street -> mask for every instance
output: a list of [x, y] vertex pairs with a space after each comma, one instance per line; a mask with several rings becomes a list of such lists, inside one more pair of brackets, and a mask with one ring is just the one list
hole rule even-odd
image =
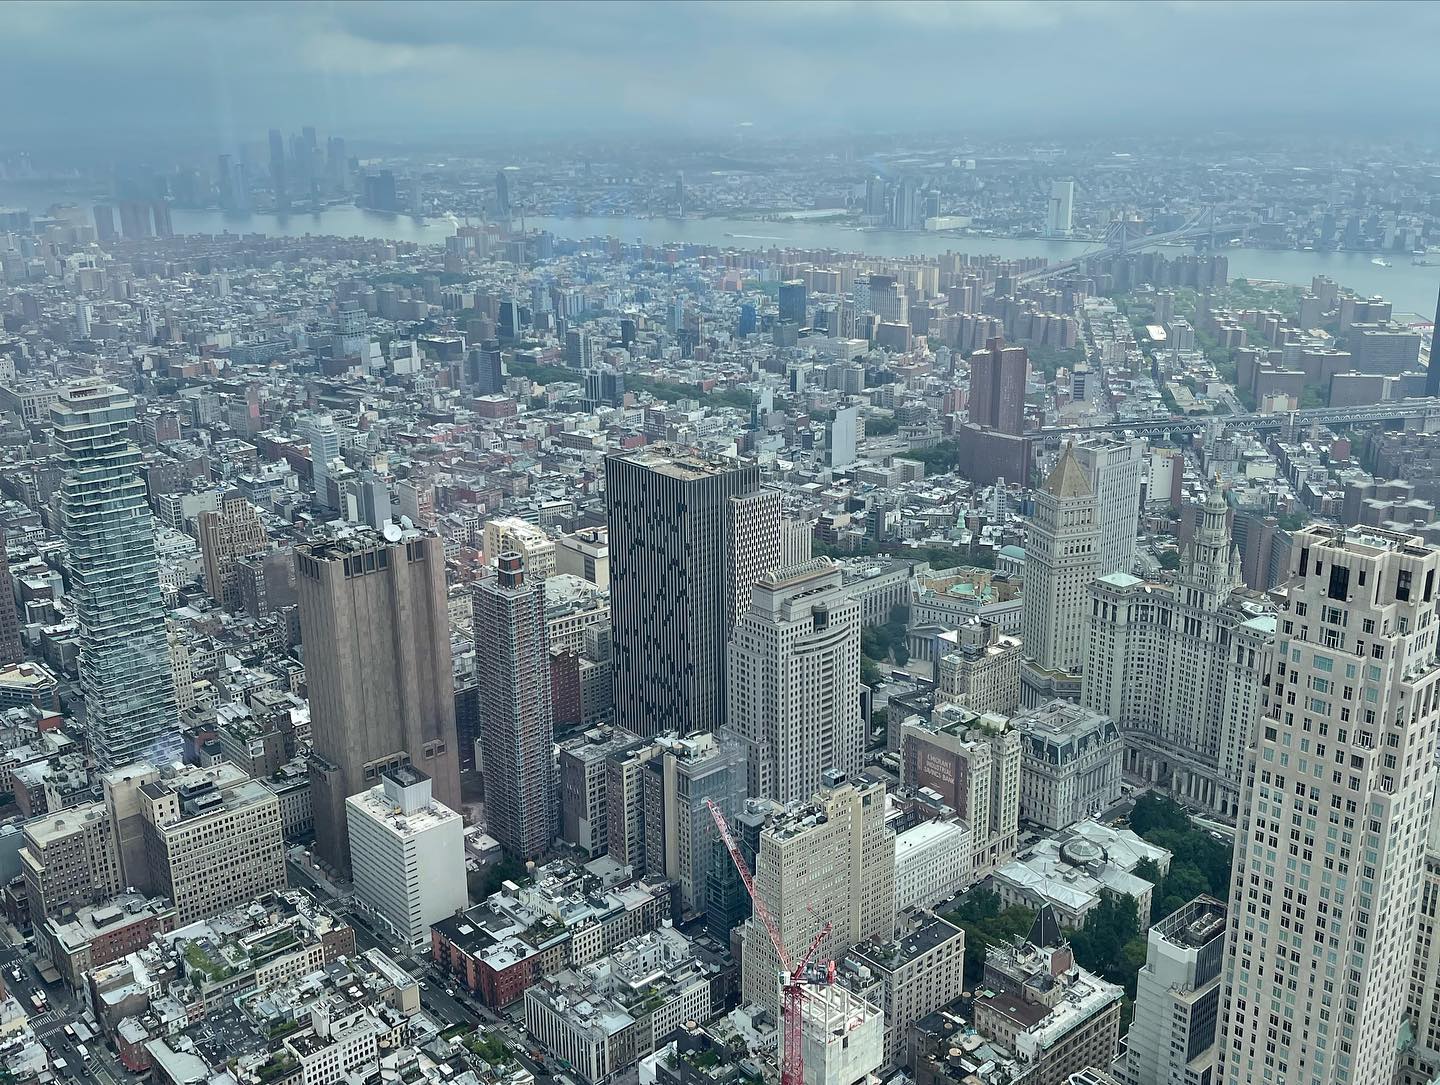
[[[66, 1037], [64, 1028], [81, 1021], [82, 1010], [63, 983], [44, 984], [25, 949], [12, 943], [7, 932], [5, 944], [0, 949], [0, 967], [3, 971], [6, 988], [30, 1015], [30, 1027], [49, 1052], [52, 1065], [62, 1058], [67, 1065], [60, 1075], [78, 1081], [98, 1081], [108, 1085], [120, 1085], [135, 1080], [118, 1062], [103, 1040], [97, 1036], [84, 1045], [91, 1055], [91, 1063], [85, 1066], [78, 1050], [81, 1040]], [[49, 1004], [43, 1013], [34, 1012], [30, 996], [39, 993]], [[11, 974], [11, 968], [20, 968], [20, 981], [16, 983]]]

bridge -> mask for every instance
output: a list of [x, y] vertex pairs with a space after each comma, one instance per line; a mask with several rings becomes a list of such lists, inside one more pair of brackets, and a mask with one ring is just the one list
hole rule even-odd
[[1344, 407], [1309, 408], [1278, 414], [1259, 414], [1211, 415], [1182, 418], [1116, 421], [1080, 426], [1048, 426], [1025, 433], [1026, 438], [1048, 440], [1105, 432], [1129, 432], [1137, 435], [1156, 436], [1179, 433], [1200, 433], [1213, 424], [1241, 432], [1260, 433], [1278, 431], [1292, 424], [1302, 428], [1317, 423], [1334, 427], [1376, 422], [1409, 423], [1418, 420], [1420, 425], [1408, 427], [1430, 432], [1440, 429], [1440, 397], [1422, 397], [1384, 403]]
[[1086, 263], [1177, 241], [1193, 240], [1205, 237], [1213, 240], [1217, 234], [1228, 234], [1244, 230], [1250, 223], [1216, 223], [1214, 207], [1206, 207], [1192, 214], [1186, 222], [1172, 230], [1132, 238], [1129, 234], [1129, 223], [1122, 218], [1112, 222], [1108, 228], [1101, 248], [1080, 255], [1061, 264], [1049, 265], [1041, 269], [1018, 276], [1016, 282], [1028, 284], [1080, 270]]

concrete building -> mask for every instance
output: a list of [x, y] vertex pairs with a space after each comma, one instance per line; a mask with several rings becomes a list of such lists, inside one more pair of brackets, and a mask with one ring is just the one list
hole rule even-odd
[[1223, 903], [1202, 895], [1152, 926], [1148, 934], [1146, 962], [1138, 974], [1134, 1016], [1127, 1037], [1127, 1055], [1117, 1065], [1128, 1085], [1208, 1085], [1214, 1080], [1215, 1040], [1220, 1002], [1226, 912]]
[[1045, 224], [1045, 236], [1052, 238], [1068, 238], [1072, 232], [1073, 205], [1075, 182], [1071, 180], [1056, 180], [1051, 182], [1050, 195], [1047, 204]]
[[953, 703], [979, 714], [993, 713], [1009, 716], [1018, 710], [1020, 697], [1020, 670], [1024, 644], [1019, 638], [1002, 633], [993, 623], [972, 619], [953, 632], [954, 648], [939, 657], [935, 692], [937, 703]]
[[486, 521], [483, 530], [483, 552], [486, 563], [493, 567], [504, 553], [515, 552], [523, 558], [527, 575], [536, 582], [543, 581], [557, 571], [557, 543], [541, 528], [519, 517], [506, 517]]
[[748, 794], [788, 802], [804, 799], [818, 788], [827, 769], [849, 774], [861, 768], [866, 730], [860, 703], [860, 606], [844, 589], [840, 569], [826, 559], [818, 559], [763, 575], [753, 587], [750, 608], [737, 620], [729, 649], [729, 714], [733, 729], [747, 745], [751, 776]]
[[608, 533], [604, 527], [582, 528], [571, 534], [561, 536], [556, 542], [556, 571], [582, 577], [602, 590], [608, 590], [610, 583]]
[[1089, 643], [1081, 700], [1086, 707], [1114, 719], [1125, 741], [1125, 772], [1145, 784], [1164, 786], [1180, 801], [1201, 806], [1228, 820], [1237, 816], [1245, 746], [1254, 732], [1270, 662], [1276, 622], [1271, 601], [1241, 587], [1238, 552], [1229, 541], [1224, 495], [1216, 483], [1207, 498], [1200, 527], [1182, 552], [1181, 567], [1172, 584], [1151, 584], [1123, 572], [1100, 577], [1090, 588]]
[[663, 749], [650, 739], [636, 739], [609, 752], [605, 765], [605, 791], [607, 855], [623, 867], [630, 867], [636, 875], [645, 873], [647, 854], [645, 837], [644, 766]]
[[[669, 445], [651, 445], [640, 451], [606, 458], [606, 496], [611, 566], [611, 612], [615, 721], [640, 735], [716, 730], [725, 723], [728, 620], [735, 599], [748, 598], [748, 586], [738, 574], [743, 553], [746, 567], [764, 571], [760, 556], [769, 545], [751, 538], [752, 526], [736, 532], [730, 499], [759, 490], [759, 467], [706, 460], [699, 453]], [[778, 554], [778, 506], [774, 547]], [[755, 518], [768, 524], [770, 515]]]
[[1006, 346], [1002, 337], [997, 336], [987, 339], [985, 349], [972, 355], [970, 361], [969, 421], [1007, 436], [1018, 436], [1024, 432], [1024, 400], [1028, 369], [1028, 354], [1023, 346]]
[[[1021, 631], [1024, 606], [1019, 579], [988, 570], [963, 567], [935, 573], [923, 565], [915, 571], [908, 601], [910, 615], [907, 627], [907, 645], [913, 661], [932, 662], [950, 648], [942, 639], [945, 634], [978, 621], [995, 626], [998, 633], [1017, 636]], [[887, 620], [888, 613], [878, 620]]]
[[1141, 861], [1152, 861], [1162, 874], [1168, 872], [1172, 857], [1168, 850], [1146, 842], [1128, 829], [1117, 830], [1096, 821], [1084, 821], [1036, 844], [1024, 854], [999, 868], [993, 875], [992, 888], [1006, 905], [1017, 905], [1037, 910], [1048, 906], [1062, 927], [1079, 928], [1091, 910], [1100, 904], [1106, 894], [1133, 898], [1142, 931], [1148, 926], [1155, 884], [1133, 873]]
[[157, 892], [173, 901], [178, 926], [214, 915], [230, 907], [271, 892], [282, 892], [287, 886], [283, 831], [277, 796], [233, 766], [223, 763], [206, 768], [188, 769], [139, 786], [146, 865]]
[[1133, 571], [1142, 491], [1142, 478], [1148, 474], [1149, 459], [1147, 443], [1141, 438], [1121, 438], [1101, 434], [1078, 442], [1074, 446], [1075, 455], [1090, 482], [1095, 497], [1099, 534], [1099, 555], [1095, 575]]
[[560, 837], [594, 857], [604, 854], [608, 847], [606, 764], [610, 754], [636, 742], [636, 737], [622, 730], [601, 725], [560, 744], [558, 764], [560, 820]]
[[1430, 1085], [1440, 1074], [1440, 958], [1436, 952], [1440, 942], [1437, 920], [1440, 916], [1440, 818], [1432, 818], [1427, 841], [1416, 934], [1407, 996], [1406, 1015], [1414, 1042], [1401, 1054], [1396, 1080], [1397, 1085]]
[[[1392, 1079], [1405, 1013], [1435, 774], [1433, 751], [1440, 706], [1440, 665], [1435, 656], [1435, 581], [1440, 552], [1415, 537], [1372, 528], [1335, 529], [1317, 525], [1296, 533], [1275, 647], [1275, 695], [1266, 698], [1254, 741], [1245, 751], [1227, 945], [1217, 1079], [1225, 1083], [1299, 1081], [1374, 1082]], [[1291, 984], [1308, 992], [1335, 988], [1327, 1013], [1270, 1019], [1272, 1002], [1288, 1000]], [[1281, 955], [1280, 945], [1311, 947], [1307, 953]], [[1340, 839], [1316, 839], [1326, 824]]]
[[460, 801], [452, 670], [442, 539], [431, 533], [391, 527], [390, 538], [365, 528], [298, 547], [296, 561], [299, 610], [311, 714], [313, 799], [317, 850], [324, 860], [343, 871], [349, 862], [344, 800], [373, 786], [385, 769], [411, 763], [432, 779], [436, 799], [454, 809]]
[[66, 917], [84, 906], [100, 903], [125, 887], [114, 827], [105, 803], [95, 801], [30, 820], [23, 826], [23, 842], [19, 855], [32, 925], [38, 931], [49, 918]]
[[1021, 736], [1001, 716], [976, 714], [953, 705], [938, 706], [928, 721], [916, 716], [902, 721], [901, 757], [902, 783], [914, 791], [927, 790], [971, 828], [971, 881], [979, 881], [1016, 855], [1021, 786]]
[[884, 1068], [902, 1065], [908, 1032], [914, 1023], [960, 998], [963, 992], [965, 931], [934, 915], [919, 915], [905, 920], [895, 939], [887, 942], [868, 942], [857, 946], [838, 964], [841, 980], [870, 995], [882, 1009], [885, 1023]]
[[885, 1062], [885, 1021], [881, 1010], [840, 984], [811, 984], [801, 1006], [801, 1049], [804, 1085], [854, 1085], [876, 1081], [878, 1072]]
[[932, 908], [950, 899], [970, 884], [972, 866], [970, 829], [960, 822], [936, 820], [923, 822], [896, 835], [895, 876], [897, 913], [918, 908]]
[[79, 643], [79, 679], [85, 701], [87, 741], [98, 766], [107, 770], [147, 757], [164, 764], [178, 759], [180, 744], [178, 718], [150, 508], [140, 470], [141, 453], [128, 434], [135, 417], [135, 400], [118, 388], [102, 384], [82, 384], [63, 388], [51, 409], [54, 437], [65, 468], [58, 501], [70, 580], [67, 594], [73, 603]]
[[1118, 1049], [1119, 1019], [1124, 990], [1076, 965], [1069, 945], [1036, 946], [1028, 942], [1012, 947], [991, 947], [986, 955], [984, 990], [974, 1001], [974, 1023], [978, 1031], [1014, 1052], [1023, 1064], [1025, 1085], [1065, 1085], [1071, 1074], [1087, 1068], [1110, 1066]]
[[524, 557], [508, 550], [498, 555], [497, 576], [478, 581], [474, 589], [474, 622], [480, 727], [479, 738], [489, 831], [511, 855], [524, 861], [538, 856], [550, 848], [557, 832], [558, 801], [554, 753], [555, 732], [543, 582], [530, 580]]
[[430, 778], [409, 765], [384, 771], [379, 785], [346, 800], [353, 883], [358, 899], [382, 919], [403, 943], [415, 948], [431, 944], [430, 925], [468, 906], [463, 823], [459, 814], [432, 799]]
[[218, 511], [203, 510], [197, 516], [197, 528], [207, 593], [228, 612], [237, 613], [245, 609], [238, 565], [240, 559], [265, 550], [267, 543], [267, 534], [259, 509], [238, 490], [229, 490], [220, 498]]
[[[892, 832], [885, 824], [885, 789], [882, 783], [852, 783], [835, 774], [809, 803], [796, 804], [773, 818], [761, 831], [754, 876], [755, 886], [792, 958], [802, 953], [827, 921], [832, 927], [816, 951], [816, 960], [833, 960], [863, 939], [891, 940], [895, 931], [894, 841]], [[766, 929], [754, 916], [741, 926], [741, 1000], [760, 1004], [779, 1019], [779, 964]]]
[[0, 666], [16, 663], [22, 660], [24, 654], [12, 580], [9, 569], [6, 534], [4, 527], [0, 525]]
[[743, 889], [732, 876], [733, 864], [721, 841], [706, 801], [714, 802], [728, 821], [737, 817], [746, 797], [747, 763], [743, 745], [726, 735], [697, 734], [684, 738], [661, 736], [654, 741], [661, 751], [647, 761], [642, 777], [646, 858], [645, 869], [649, 875], [661, 875], [678, 884], [682, 906], [687, 912], [704, 914], [713, 933], [722, 940], [744, 915], [739, 899]]
[[1100, 536], [1095, 495], [1072, 446], [1067, 446], [1044, 486], [1037, 490], [1027, 536], [1021, 636], [1028, 667], [1022, 669], [1022, 704], [1029, 706], [1041, 702], [1065, 676], [1078, 676], [1086, 660], [1086, 614], [1089, 608], [1089, 588], [1098, 568]]
[[1011, 726], [1020, 732], [1022, 749], [1020, 810], [1022, 818], [1049, 829], [1059, 830], [1092, 816], [1098, 815], [1120, 798], [1123, 745], [1118, 728], [1111, 719], [1073, 703], [1057, 700], [1026, 711], [1011, 719]]

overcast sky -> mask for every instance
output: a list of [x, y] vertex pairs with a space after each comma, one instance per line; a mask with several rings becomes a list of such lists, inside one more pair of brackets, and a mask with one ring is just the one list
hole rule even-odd
[[951, 4], [928, 2], [538, 3], [81, 2], [0, 2], [0, 141], [114, 146], [126, 141], [234, 143], [263, 139], [266, 128], [315, 124], [323, 133], [387, 139], [528, 132], [635, 131], [689, 136], [722, 133], [747, 120], [760, 132], [939, 129], [950, 132], [1105, 130], [1172, 135], [1179, 123], [1197, 130], [1302, 127], [1342, 135], [1374, 125], [1392, 131], [1413, 124], [1431, 139], [1440, 120], [1440, 3], [1047, 2], [1000, 0]]

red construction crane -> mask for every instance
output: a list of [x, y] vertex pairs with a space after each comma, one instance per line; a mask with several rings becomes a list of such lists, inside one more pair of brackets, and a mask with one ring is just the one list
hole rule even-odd
[[814, 954], [833, 926], [827, 922], [818, 932], [798, 962], [792, 962], [776, 925], [755, 888], [753, 879], [743, 855], [719, 807], [711, 799], [705, 799], [706, 805], [752, 901], [754, 912], [764, 925], [781, 965], [783, 1050], [781, 1061], [781, 1085], [803, 1085], [803, 1059], [801, 1038], [802, 1004], [805, 997], [804, 976]]

